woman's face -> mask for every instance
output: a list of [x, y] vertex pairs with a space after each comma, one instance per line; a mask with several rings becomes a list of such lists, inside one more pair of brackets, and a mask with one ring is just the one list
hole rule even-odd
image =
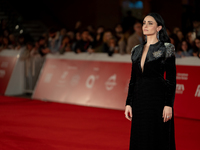
[[153, 17], [151, 16], [146, 16], [143, 21], [143, 27], [142, 25], [143, 34], [147, 36], [156, 35], [158, 31], [160, 31], [162, 27], [157, 25], [157, 23]]
[[97, 30], [97, 33], [100, 34], [103, 32], [104, 32], [104, 28], [103, 27], [99, 27]]
[[115, 28], [115, 32], [120, 33], [124, 30], [123, 29], [121, 25], [117, 25]]
[[80, 32], [77, 32], [76, 35], [76, 39], [77, 41], [81, 40], [81, 36]]
[[199, 39], [195, 39], [195, 43], [196, 47], [200, 48], [200, 40]]
[[187, 51], [188, 47], [187, 42], [185, 41], [183, 41], [181, 45], [181, 47], [183, 51]]
[[115, 45], [116, 44], [114, 39], [110, 39], [109, 42], [110, 47], [111, 45]]
[[105, 35], [105, 40], [108, 41], [109, 41], [112, 36], [112, 33], [110, 32], [105, 32], [104, 35], [105, 33], [104, 37]]
[[184, 36], [183, 35], [181, 31], [178, 31], [177, 34], [177, 38], [178, 36], [179, 40], [182, 40]]
[[27, 49], [31, 51], [33, 48], [34, 47], [30, 44], [27, 44]]
[[69, 43], [69, 39], [70, 38], [66, 37], [63, 39], [63, 43], [68, 44]]

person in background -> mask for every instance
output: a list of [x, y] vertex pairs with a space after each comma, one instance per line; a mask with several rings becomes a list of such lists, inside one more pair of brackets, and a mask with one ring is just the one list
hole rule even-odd
[[3, 31], [3, 35], [6, 37], [9, 37], [10, 33], [8, 29], [6, 29]]
[[90, 41], [90, 36], [88, 30], [83, 30], [81, 34], [81, 40], [79, 40], [75, 46], [74, 51], [75, 49], [75, 53], [87, 52], [91, 53], [94, 52], [93, 47], [93, 42]]
[[175, 54], [176, 58], [187, 57], [188, 56], [192, 56], [192, 54], [193, 50], [188, 48], [188, 44], [186, 40], [184, 40], [179, 44], [178, 49], [178, 50]]
[[95, 38], [96, 44], [95, 49], [100, 49], [98, 48], [102, 45], [103, 41], [104, 30], [105, 30], [103, 26], [99, 26], [96, 31], [96, 40]]
[[117, 40], [117, 42], [120, 40], [123, 35], [123, 29], [121, 24], [117, 24], [115, 28], [115, 36]]
[[126, 52], [126, 48], [128, 37], [130, 36], [129, 32], [125, 32], [122, 36], [118, 42], [119, 53], [121, 54], [125, 54]]
[[33, 49], [33, 43], [31, 42], [27, 42], [26, 45], [26, 49], [30, 54]]
[[142, 23], [140, 22], [136, 22], [133, 27], [135, 32], [128, 38], [126, 51], [127, 51], [128, 54], [130, 54], [133, 47], [137, 45], [142, 43], [143, 42], [142, 27]]
[[46, 37], [40, 36], [37, 42], [38, 42], [39, 47], [42, 46], [47, 47], [47, 44], [45, 38]]
[[194, 41], [196, 37], [195, 33], [191, 31], [189, 31], [186, 35], [186, 40], [188, 43], [189, 48], [192, 48], [194, 45]]
[[66, 35], [67, 31], [65, 28], [62, 28], [60, 31], [60, 35], [63, 37]]
[[45, 41], [46, 45], [48, 42], [48, 38], [49, 40], [48, 33], [49, 32], [47, 32], [43, 33], [40, 37], [43, 37]]
[[200, 22], [199, 17], [195, 19], [194, 18], [193, 25], [193, 31], [195, 32], [196, 36], [200, 36]]
[[200, 53], [200, 36], [198, 36], [195, 40], [195, 44], [193, 54], [193, 56], [196, 56], [200, 57], [199, 55]]
[[96, 47], [95, 51], [98, 52], [107, 52], [109, 48], [109, 41], [113, 36], [112, 32], [110, 31], [112, 30], [106, 30], [103, 35], [103, 40], [102, 44], [98, 47]]
[[2, 46], [3, 42], [3, 35], [0, 34], [0, 48]]
[[52, 27], [49, 29], [49, 33], [48, 46], [49, 50], [50, 48], [51, 53], [55, 53], [59, 51], [60, 45], [61, 45], [62, 37], [58, 31], [57, 32], [56, 28]]
[[173, 34], [178, 34], [176, 33], [181, 30], [180, 29], [179, 27], [174, 27], [173, 32]]
[[177, 36], [177, 33], [180, 29], [178, 27], [174, 27], [173, 31], [170, 35], [168, 34], [170, 38], [170, 39], [173, 43], [173, 44], [175, 47], [176, 52], [178, 49], [179, 40]]
[[33, 43], [31, 42], [27, 42], [26, 45], [26, 47], [21, 55], [21, 59], [23, 60], [28, 59], [32, 56], [31, 55], [33, 48]]
[[117, 40], [113, 37], [112, 36], [109, 40], [108, 45], [109, 46], [105, 47], [104, 52], [105, 52], [110, 56], [111, 56], [115, 53], [119, 53], [118, 52]]
[[62, 40], [61, 47], [59, 49], [60, 54], [65, 54], [63, 53], [67, 52], [71, 51], [71, 44], [69, 36], [64, 36]]
[[47, 54], [51, 52], [51, 51], [48, 47], [42, 46], [40, 46], [38, 52], [39, 50], [39, 54], [43, 57]]
[[71, 41], [74, 41], [75, 36], [77, 32], [75, 33], [72, 31], [68, 31], [66, 35], [69, 36]]
[[10, 44], [13, 46], [14, 49], [16, 46], [16, 40], [14, 34], [10, 34], [9, 37]]
[[[81, 40], [81, 33], [80, 32], [76, 32], [75, 37], [74, 41], [73, 39], [72, 41], [70, 37], [71, 44], [72, 42], [72, 47], [71, 47], [73, 51], [75, 51], [75, 47], [77, 43], [77, 42]], [[69, 36], [68, 35], [68, 37], [69, 37]]]
[[2, 34], [2, 35], [7, 37], [9, 35], [9, 31], [8, 24], [7, 25], [8, 20], [6, 19], [1, 19], [0, 26], [0, 34]]
[[7, 49], [14, 49], [14, 48], [10, 43], [8, 37], [3, 37], [3, 42], [0, 48], [0, 51]]
[[39, 53], [42, 57], [51, 52], [51, 51], [47, 46], [45, 39], [45, 37], [41, 36], [40, 36], [38, 40], [38, 48], [39, 46], [38, 51]]
[[20, 34], [18, 38], [17, 47], [16, 45], [15, 49], [18, 50], [22, 48], [25, 48], [26, 44], [25, 46], [25, 39], [24, 35]]
[[94, 38], [95, 36], [95, 30], [93, 26], [92, 25], [88, 25], [90, 26], [87, 26], [87, 29], [90, 35]]
[[76, 22], [74, 30], [74, 34], [76, 34], [76, 33], [81, 31], [82, 22], [80, 20]]
[[182, 41], [184, 37], [182, 31], [178, 30], [180, 31], [177, 31], [176, 35], [177, 35], [179, 41], [178, 42], [178, 43], [182, 43], [180, 42]]
[[30, 55], [33, 56], [38, 55], [39, 54], [40, 56], [39, 51], [39, 43], [40, 42], [36, 41]]

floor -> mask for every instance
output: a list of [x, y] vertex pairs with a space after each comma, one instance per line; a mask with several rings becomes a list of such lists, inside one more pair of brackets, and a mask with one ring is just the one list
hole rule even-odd
[[[0, 96], [0, 150], [128, 150], [130, 130], [130, 122], [125, 119], [123, 111], [98, 108], [73, 105], [35, 100], [31, 100], [30, 98]], [[193, 120], [175, 117], [175, 131], [177, 150], [200, 150], [200, 120]]]

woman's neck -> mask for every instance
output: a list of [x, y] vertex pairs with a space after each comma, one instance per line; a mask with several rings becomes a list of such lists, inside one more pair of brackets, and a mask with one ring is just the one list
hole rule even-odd
[[151, 46], [149, 45], [154, 44], [158, 42], [159, 40], [158, 41], [157, 36], [153, 35], [151, 36], [147, 36], [147, 41], [146, 46]]

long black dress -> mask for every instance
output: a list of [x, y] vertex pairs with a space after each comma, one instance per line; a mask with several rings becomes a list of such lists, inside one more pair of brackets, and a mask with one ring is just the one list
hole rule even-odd
[[[129, 89], [126, 104], [131, 106], [133, 115], [132, 119], [132, 123], [130, 143], [130, 150], [175, 150], [174, 127], [174, 118], [172, 114], [172, 119], [164, 123], [162, 118], [163, 110], [164, 106], [169, 106], [173, 107], [176, 85], [176, 77], [175, 54], [175, 50], [174, 46], [170, 43], [165, 43], [158, 41], [157, 43], [150, 45], [146, 58], [144, 63], [143, 72], [141, 66], [141, 59], [145, 43], [135, 46], [133, 49], [131, 57], [132, 61], [132, 66], [131, 79], [129, 85]], [[166, 78], [163, 76], [166, 72]]]

